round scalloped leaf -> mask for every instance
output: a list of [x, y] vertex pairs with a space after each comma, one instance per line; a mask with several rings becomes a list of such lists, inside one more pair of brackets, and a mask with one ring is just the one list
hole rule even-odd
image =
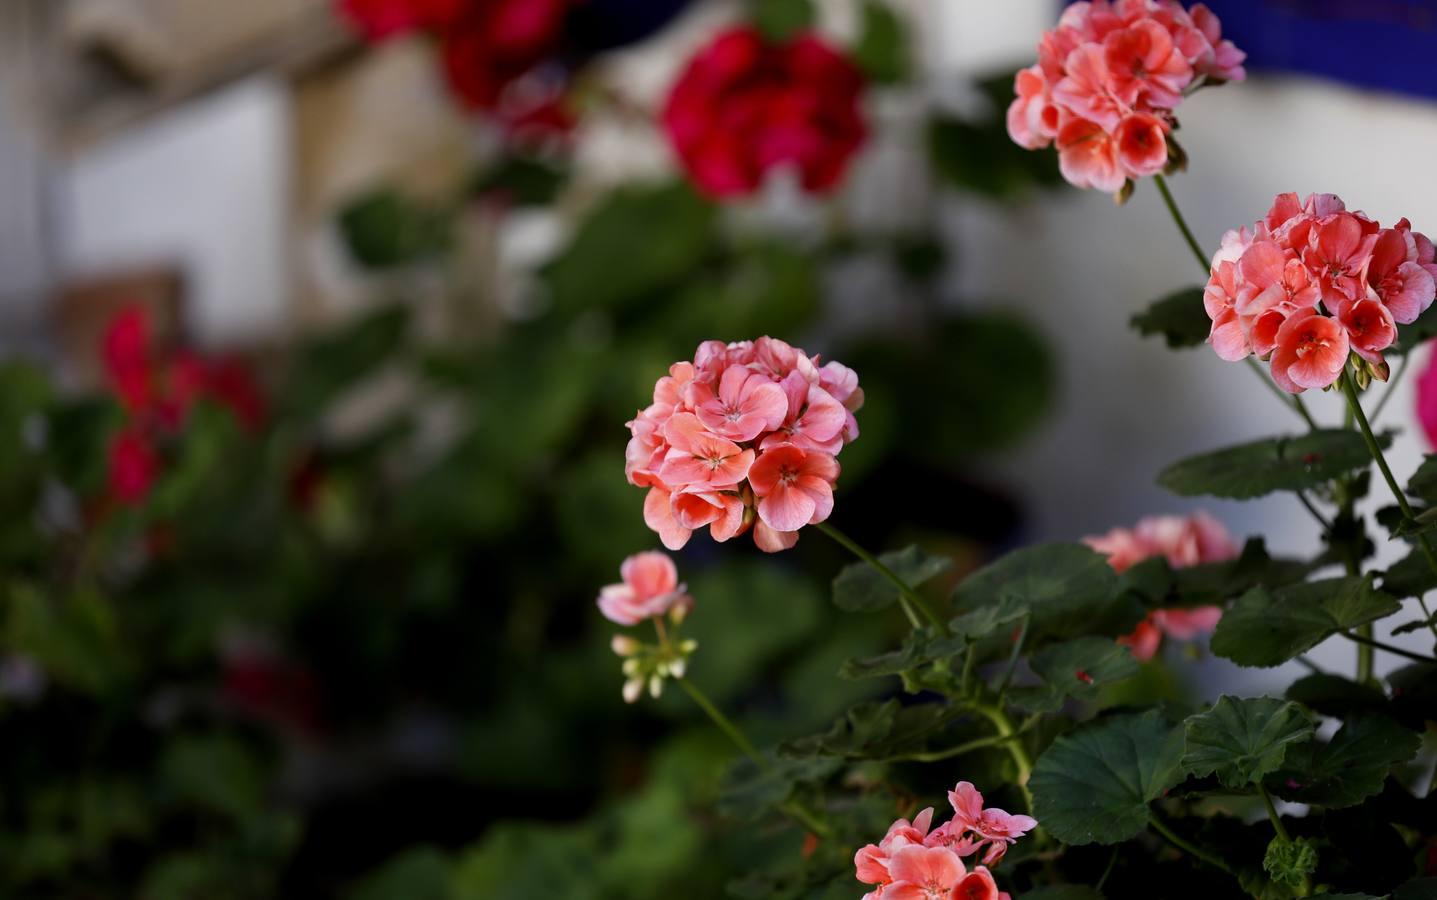
[[1180, 780], [1183, 732], [1171, 725], [1158, 710], [1146, 714], [1118, 716], [1085, 725], [1055, 740], [1035, 765], [1029, 785], [1034, 798], [1035, 818], [1057, 839], [1071, 845], [1094, 843], [1111, 844], [1127, 841], [1146, 830], [1150, 820], [1149, 804]]
[[1281, 766], [1290, 746], [1310, 738], [1315, 725], [1305, 710], [1296, 703], [1270, 698], [1235, 698], [1224, 695], [1209, 711], [1191, 716], [1185, 722], [1185, 747], [1181, 762], [1185, 772], [1199, 777], [1214, 774], [1225, 787], [1240, 788], [1257, 782]]

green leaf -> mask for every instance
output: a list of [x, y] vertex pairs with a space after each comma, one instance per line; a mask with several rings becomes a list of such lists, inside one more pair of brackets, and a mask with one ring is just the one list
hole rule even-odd
[[[686, 183], [679, 182], [666, 185], [622, 188], [609, 195], [583, 221], [565, 249], [544, 270], [543, 277], [557, 311], [570, 316], [592, 309], [623, 309], [642, 305], [654, 293], [674, 286], [708, 256], [714, 246], [715, 207], [701, 199]], [[643, 252], [635, 254], [634, 247], [643, 247]]]
[[1139, 715], [1118, 716], [1085, 725], [1057, 739], [1037, 761], [1029, 785], [1034, 797], [1035, 816], [1054, 837], [1067, 844], [1118, 843], [1131, 839], [1145, 830], [1150, 822], [1149, 804], [1181, 779], [1182, 729], [1172, 727], [1158, 710]]
[[502, 822], [487, 830], [482, 839], [462, 854], [456, 862], [452, 884], [452, 900], [529, 900], [536, 897], [550, 896], [576, 900], [599, 900], [602, 894], [596, 874], [600, 859], [594, 836], [580, 827], [539, 824]]
[[552, 204], [566, 181], [567, 173], [548, 161], [534, 157], [509, 155], [482, 171], [473, 181], [470, 190], [474, 195], [501, 194], [506, 202], [518, 206], [542, 206]]
[[1182, 768], [1188, 773], [1200, 777], [1215, 774], [1223, 785], [1230, 788], [1240, 788], [1257, 782], [1281, 765], [1290, 745], [1312, 736], [1314, 724], [1305, 711], [1295, 703], [1269, 698], [1243, 699], [1223, 696], [1209, 711], [1191, 716], [1185, 722], [1185, 747], [1182, 758]]
[[1047, 647], [1035, 654], [1030, 661], [1031, 668], [1043, 680], [1040, 686], [1018, 688], [1010, 691], [1010, 701], [1019, 708], [1031, 712], [1051, 712], [1057, 710], [1068, 697], [1086, 700], [1095, 697], [1104, 686], [1135, 675], [1141, 668], [1128, 649], [1107, 638], [1097, 637], [1085, 637]]
[[1148, 609], [1220, 605], [1254, 587], [1276, 588], [1302, 581], [1315, 566], [1296, 560], [1269, 557], [1262, 538], [1249, 539], [1238, 558], [1227, 561], [1175, 568], [1163, 557], [1151, 557], [1130, 567], [1119, 577], [1122, 587], [1140, 598], [1144, 606]]
[[1296, 888], [1306, 883], [1309, 877], [1316, 871], [1319, 859], [1317, 851], [1310, 840], [1303, 838], [1292, 840], [1277, 837], [1270, 842], [1264, 856], [1263, 867], [1274, 882]]
[[[1233, 499], [1250, 499], [1278, 491], [1297, 491], [1314, 488], [1353, 470], [1367, 467], [1372, 462], [1362, 437], [1353, 430], [1318, 430], [1298, 437], [1270, 438], [1189, 457], [1166, 468], [1158, 477], [1158, 484], [1181, 496], [1212, 496]], [[1383, 447], [1391, 446], [1391, 435], [1384, 433], [1378, 437]]]
[[350, 896], [350, 900], [448, 900], [452, 863], [444, 853], [433, 847], [421, 846], [404, 850], [364, 877]]
[[390, 268], [415, 262], [439, 252], [448, 241], [448, 223], [444, 216], [421, 206], [389, 188], [382, 188], [355, 198], [342, 208], [338, 216], [339, 231], [352, 257], [363, 266], [374, 269]]
[[1408, 482], [1406, 489], [1408, 494], [1430, 504], [1437, 503], [1437, 454], [1427, 454]]
[[1405, 883], [1393, 893], [1391, 900], [1437, 900], [1437, 878], [1421, 878]]
[[1331, 635], [1378, 619], [1398, 611], [1401, 605], [1394, 597], [1373, 588], [1369, 578], [1341, 577], [1300, 584], [1270, 592], [1257, 587], [1239, 598], [1220, 620], [1211, 642], [1211, 649], [1216, 654], [1245, 666], [1266, 667], [1278, 665], [1306, 651]]
[[1419, 735], [1384, 716], [1369, 714], [1348, 722], [1325, 744], [1311, 742], [1291, 748], [1281, 769], [1268, 779], [1269, 787], [1279, 796], [1288, 800], [1333, 808], [1352, 806], [1379, 792], [1392, 766], [1409, 761], [1422, 745]]
[[895, 699], [882, 702], [867, 702], [853, 707], [825, 733], [789, 741], [779, 748], [780, 755], [792, 759], [808, 759], [821, 756], [832, 756], [850, 759], [879, 759], [923, 749], [929, 736], [942, 730], [953, 719], [954, 713], [945, 703], [926, 703], [903, 707]]
[[1030, 608], [1028, 602], [1016, 596], [1007, 596], [994, 603], [986, 605], [965, 613], [951, 620], [950, 627], [957, 634], [976, 641], [989, 635], [1000, 629], [1014, 624], [1030, 614]]
[[1286, 698], [1299, 703], [1323, 715], [1346, 719], [1360, 712], [1370, 712], [1380, 710], [1387, 706], [1387, 698], [1381, 690], [1370, 685], [1361, 684], [1339, 676], [1323, 673], [1314, 673], [1300, 679], [1289, 686], [1285, 694]]
[[870, 82], [877, 84], [892, 84], [902, 82], [910, 75], [911, 61], [909, 53], [910, 42], [906, 27], [895, 11], [878, 0], [867, 0], [863, 7], [863, 19], [860, 37], [852, 52], [854, 60], [867, 76]]
[[780, 806], [790, 798], [799, 783], [823, 781], [843, 766], [841, 761], [833, 758], [791, 759], [770, 756], [768, 766], [762, 770], [749, 758], [741, 758], [724, 776], [718, 807], [722, 814], [738, 819], [751, 821]]
[[[851, 612], [864, 612], [881, 610], [895, 603], [899, 597], [899, 591], [889, 580], [865, 562], [857, 562], [844, 567], [833, 581], [833, 602], [841, 609]], [[924, 553], [914, 545], [903, 549], [879, 555], [879, 560], [911, 587], [916, 588], [951, 568], [951, 558], [932, 556]]]
[[1115, 613], [1118, 581], [1105, 557], [1085, 545], [1056, 543], [1028, 547], [1008, 554], [965, 579], [954, 592], [953, 599], [958, 609], [977, 610], [989, 605], [1006, 603], [1009, 610], [1016, 609], [1015, 603], [1026, 605], [1032, 616], [1031, 628], [1035, 631], [1062, 637], [1101, 633], [1106, 624], [1110, 633], [1116, 634], [1130, 628], [1139, 617], [1125, 617]]
[[1382, 578], [1382, 590], [1400, 598], [1420, 595], [1437, 588], [1437, 577], [1421, 548], [1417, 548], [1384, 572]]
[[788, 41], [812, 26], [815, 16], [812, 0], [749, 0], [750, 15], [755, 26], [767, 40], [774, 42]]
[[1169, 348], [1178, 349], [1198, 346], [1206, 342], [1212, 323], [1206, 312], [1203, 301], [1204, 288], [1200, 287], [1191, 287], [1172, 293], [1155, 302], [1144, 312], [1134, 315], [1130, 321], [1131, 326], [1144, 336], [1163, 335]]

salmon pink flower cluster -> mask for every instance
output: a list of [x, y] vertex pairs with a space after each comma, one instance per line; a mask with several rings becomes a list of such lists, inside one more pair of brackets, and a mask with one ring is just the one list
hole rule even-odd
[[[1132, 529], [1115, 529], [1103, 535], [1086, 537], [1083, 541], [1098, 552], [1106, 555], [1112, 568], [1121, 573], [1137, 563], [1152, 557], [1164, 557], [1175, 569], [1233, 559], [1239, 555], [1241, 549], [1223, 525], [1205, 513], [1200, 512], [1189, 517], [1161, 516], [1144, 518]], [[1146, 662], [1156, 654], [1164, 635], [1176, 640], [1190, 641], [1215, 629], [1223, 610], [1216, 605], [1184, 609], [1178, 608], [1154, 610], [1137, 627], [1135, 631], [1118, 639], [1119, 643], [1129, 647], [1134, 657]]]
[[[931, 807], [924, 809], [911, 822], [906, 819], [895, 820], [880, 843], [866, 845], [855, 854], [856, 877], [861, 883], [876, 886], [863, 900], [931, 900], [955, 898], [970, 900], [1007, 900], [1008, 894], [1000, 892], [988, 867], [998, 864], [1009, 846], [1037, 825], [1036, 819], [1023, 815], [1014, 815], [997, 808], [984, 808], [982, 796], [971, 783], [961, 782], [948, 794], [955, 815], [945, 824], [931, 828], [934, 811]], [[982, 852], [982, 863], [969, 869], [963, 860]]]
[[627, 424], [633, 434], [626, 451], [626, 474], [630, 483], [649, 489], [644, 508], [645, 520], [670, 550], [682, 548], [695, 530], [708, 526], [713, 539], [723, 542], [753, 529], [756, 545], [769, 553], [793, 547], [803, 526], [823, 522], [833, 510], [833, 488], [840, 470], [836, 455], [859, 434], [854, 412], [862, 406], [863, 394], [854, 371], [836, 362], [825, 363], [780, 340], [764, 336], [756, 340], [726, 344], [713, 340], [700, 345], [692, 362], [676, 362], [656, 384], [652, 403]]
[[805, 33], [781, 43], [767, 42], [754, 27], [740, 27], [724, 32], [690, 61], [673, 88], [663, 112], [663, 120], [674, 149], [698, 188], [716, 198], [750, 194], [760, 187], [768, 172], [782, 166], [793, 166], [806, 192], [824, 193], [836, 186], [865, 138], [866, 128], [860, 107], [864, 85], [863, 75], [852, 61], [815, 36]]
[[1244, 79], [1244, 53], [1222, 37], [1219, 19], [1202, 3], [1187, 10], [1175, 0], [1096, 0], [1068, 5], [1055, 28], [1042, 35], [1038, 63], [1017, 73], [1014, 98], [1006, 117], [1011, 139], [1029, 150], [1056, 144], [1062, 176], [1077, 187], [1119, 192], [1128, 180], [1162, 172], [1181, 153], [1170, 153], [1176, 110], [1185, 96], [1198, 86]]
[[1279, 195], [1263, 221], [1225, 233], [1204, 292], [1204, 304], [1212, 323], [1209, 341], [1220, 358], [1233, 361], [1252, 355], [1268, 360], [1277, 385], [1292, 393], [1330, 386], [1343, 371], [1352, 352], [1365, 361], [1364, 372], [1385, 381], [1388, 370], [1382, 352], [1396, 340], [1396, 325], [1412, 323], [1430, 306], [1437, 291], [1437, 263], [1432, 242], [1403, 219], [1388, 229], [1360, 212], [1348, 211], [1340, 197], [1315, 193], [1302, 202], [1294, 192]]

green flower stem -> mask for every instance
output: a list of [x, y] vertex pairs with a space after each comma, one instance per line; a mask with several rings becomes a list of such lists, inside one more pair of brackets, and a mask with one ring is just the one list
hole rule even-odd
[[1236, 876], [1230, 866], [1220, 858], [1200, 848], [1181, 837], [1170, 828], [1154, 813], [1150, 815], [1150, 827], [1181, 851], [1230, 875]]
[[1386, 652], [1414, 661], [1429, 664], [1437, 664], [1437, 658], [1408, 651], [1400, 647], [1382, 642], [1361, 633], [1345, 632], [1337, 632], [1343, 636], [1371, 652], [1374, 649], [1380, 649]]
[[913, 612], [914, 608], [922, 613], [924, 618], [945, 636], [951, 634], [948, 624], [934, 613], [922, 596], [875, 556], [867, 551], [842, 532], [825, 521], [814, 526], [875, 570], [897, 588], [906, 613], [915, 629], [919, 624]]
[[[1404, 492], [1397, 482], [1364, 412], [1348, 369], [1344, 368], [1338, 379], [1338, 383], [1347, 401], [1348, 409], [1359, 427], [1370, 454], [1378, 467], [1405, 519], [1409, 521], [1415, 518], [1415, 514]], [[1417, 534], [1422, 552], [1433, 572], [1437, 575], [1437, 555], [1427, 534]], [[1417, 598], [1433, 635], [1437, 638], [1437, 622], [1433, 622], [1431, 613], [1423, 595], [1419, 594]], [[1371, 626], [1364, 626], [1364, 637], [1371, 640]]]
[[1029, 811], [1033, 810], [1033, 798], [1028, 786], [1033, 766], [1032, 760], [1021, 740], [1017, 740], [1021, 733], [1001, 705], [974, 704], [975, 711], [987, 718], [993, 726], [1013, 760], [1018, 772], [1017, 782], [1024, 795]]
[[[1152, 177], [1170, 214], [1197, 262], [1205, 280], [1209, 275], [1209, 258], [1203, 250], [1179, 209], [1165, 179], [1160, 173]], [[1248, 356], [1245, 361], [1263, 383], [1267, 386], [1282, 403], [1292, 409], [1303, 418], [1310, 429], [1317, 430], [1318, 426], [1299, 396], [1286, 394], [1271, 380], [1252, 356]]]
[[969, 741], [946, 749], [930, 751], [921, 751], [885, 758], [885, 762], [905, 761], [920, 762], [937, 762], [978, 750], [999, 746], [1018, 740], [1022, 735], [1022, 729], [1014, 733], [1006, 735], [995, 735]]
[[[695, 684], [685, 677], [674, 678], [706, 714], [762, 772], [768, 773], [772, 771], [772, 767], [737, 725], [730, 720]], [[794, 800], [788, 800], [782, 806], [783, 811], [819, 837], [827, 838], [832, 836], [831, 828], [800, 803]]]

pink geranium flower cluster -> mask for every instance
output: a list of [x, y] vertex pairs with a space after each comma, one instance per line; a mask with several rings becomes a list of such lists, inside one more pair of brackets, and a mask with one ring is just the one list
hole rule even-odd
[[692, 362], [676, 362], [656, 384], [652, 403], [627, 424], [633, 434], [626, 451], [626, 474], [631, 484], [649, 488], [644, 509], [645, 520], [670, 550], [683, 547], [694, 531], [708, 526], [715, 541], [726, 541], [753, 528], [756, 545], [770, 553], [794, 546], [802, 526], [823, 522], [833, 509], [833, 487], [840, 472], [836, 454], [859, 434], [854, 414], [864, 399], [854, 371], [834, 361], [825, 364], [780, 340], [764, 336], [756, 340], [727, 344], [713, 340], [700, 345]]
[[[1121, 572], [1146, 559], [1158, 556], [1165, 557], [1171, 566], [1178, 568], [1233, 559], [1239, 555], [1240, 549], [1223, 524], [1204, 513], [1200, 512], [1188, 517], [1162, 516], [1144, 518], [1132, 529], [1114, 529], [1103, 535], [1086, 537], [1083, 542], [1107, 557], [1114, 571]], [[1155, 655], [1165, 634], [1176, 640], [1191, 640], [1214, 629], [1222, 614], [1222, 609], [1216, 605], [1195, 608], [1154, 610], [1132, 633], [1119, 638], [1118, 642], [1129, 647], [1138, 661], [1147, 661]]]
[[[855, 854], [856, 877], [859, 881], [876, 887], [863, 900], [931, 900], [961, 898], [968, 900], [1008, 900], [1008, 894], [999, 891], [988, 866], [997, 865], [1010, 845], [1038, 824], [1035, 819], [1024, 815], [1012, 815], [998, 808], [984, 808], [982, 796], [970, 782], [960, 782], [948, 795], [955, 814], [949, 822], [930, 830], [934, 811], [930, 806], [910, 821], [901, 818], [893, 823], [880, 843], [866, 845]], [[982, 863], [969, 870], [963, 859], [983, 851]]]
[[1250, 227], [1227, 232], [1213, 261], [1203, 300], [1212, 324], [1209, 341], [1223, 360], [1240, 360], [1251, 354], [1270, 359], [1272, 376], [1279, 386], [1292, 393], [1329, 386], [1340, 376], [1352, 351], [1368, 362], [1368, 371], [1385, 381], [1386, 367], [1382, 352], [1396, 340], [1396, 324], [1409, 324], [1431, 305], [1437, 288], [1437, 264], [1432, 241], [1413, 230], [1405, 217], [1388, 229], [1360, 212], [1348, 211], [1340, 197], [1317, 193], [1300, 202], [1296, 193], [1279, 194], [1265, 218]]
[[1244, 53], [1222, 38], [1220, 20], [1202, 3], [1187, 11], [1175, 0], [1098, 0], [1069, 4], [1055, 28], [1044, 33], [1039, 45], [1039, 63], [1019, 72], [1015, 80], [1016, 97], [1007, 112], [1007, 126], [1013, 141], [1030, 150], [1056, 143], [1062, 175], [1075, 186], [1117, 192], [1128, 180], [1161, 172], [1168, 165], [1170, 136], [1176, 125], [1174, 112], [1186, 94], [1199, 85], [1244, 79]]

